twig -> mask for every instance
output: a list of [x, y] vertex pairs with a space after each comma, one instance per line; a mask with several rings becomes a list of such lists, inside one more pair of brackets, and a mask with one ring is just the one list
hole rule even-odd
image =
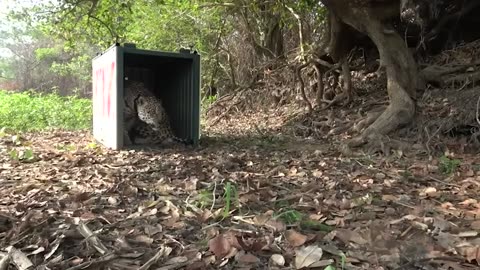
[[428, 178], [439, 183], [444, 184], [448, 186], [452, 186], [454, 187], [461, 188], [461, 186], [455, 184], [449, 183], [433, 177], [432, 176], [428, 176]]
[[219, 116], [217, 117], [211, 125], [212, 126], [216, 125], [219, 121], [225, 117], [232, 109], [234, 107], [240, 104], [241, 102], [242, 101], [238, 101], [233, 104]]
[[172, 250], [172, 248], [168, 247], [162, 246], [158, 252], [142, 266], [137, 269], [140, 270], [147, 270], [154, 264], [162, 257], [168, 256]]
[[431, 258], [424, 258], [416, 260], [411, 261], [394, 269], [394, 270], [409, 269], [410, 269], [411, 266], [417, 263], [426, 262], [432, 260], [440, 260], [457, 262], [461, 260], [457, 258], [447, 257], [433, 257]]
[[476, 109], [476, 119], [478, 124], [480, 125], [480, 95], [477, 100]]
[[92, 231], [89, 229], [87, 225], [82, 222], [80, 222], [77, 227], [78, 232], [83, 236], [85, 237], [89, 244], [90, 243], [100, 254], [104, 255], [107, 253], [107, 249], [99, 239], [96, 235], [94, 235]]
[[213, 209], [215, 205], [216, 199], [216, 194], [215, 196], [217, 186], [217, 182], [215, 179], [214, 184], [214, 188], [212, 194], [212, 204], [210, 209], [211, 210], [209, 211], [213, 213]]

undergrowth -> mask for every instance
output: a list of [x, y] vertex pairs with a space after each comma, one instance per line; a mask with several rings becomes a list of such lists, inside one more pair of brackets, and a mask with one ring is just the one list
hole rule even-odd
[[71, 96], [67, 97], [63, 97], [53, 93], [47, 94], [36, 93], [32, 91], [17, 93], [11, 93], [0, 90], [0, 127], [13, 131], [34, 131], [52, 129], [56, 128], [69, 130], [84, 129], [91, 128], [92, 122], [92, 105], [91, 100]]

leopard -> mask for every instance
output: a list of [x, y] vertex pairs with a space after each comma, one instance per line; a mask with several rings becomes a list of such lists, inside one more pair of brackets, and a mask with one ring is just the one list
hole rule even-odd
[[188, 140], [179, 138], [174, 135], [170, 125], [165, 125], [159, 130], [155, 130], [149, 125], [144, 122], [140, 121], [133, 127], [129, 134], [132, 144], [141, 145], [151, 144], [152, 145], [172, 145], [180, 143], [185, 144], [189, 144], [192, 143]]
[[125, 124], [124, 135], [124, 140], [127, 145], [134, 144], [164, 144], [178, 142], [187, 144], [191, 141], [179, 138], [174, 135], [171, 125], [169, 117], [162, 103], [162, 100], [158, 98], [147, 88], [143, 82], [137, 81], [130, 81], [125, 77], [124, 110], [124, 120]]

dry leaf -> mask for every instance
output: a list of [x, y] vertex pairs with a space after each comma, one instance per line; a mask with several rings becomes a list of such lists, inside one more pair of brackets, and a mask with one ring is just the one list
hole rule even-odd
[[480, 220], [475, 220], [477, 221], [473, 221], [470, 226], [471, 226], [472, 229], [476, 230], [480, 230]]
[[313, 246], [302, 247], [296, 250], [295, 265], [296, 269], [300, 269], [302, 268], [311, 266], [312, 264], [321, 260], [323, 254], [323, 250], [319, 247], [315, 245], [311, 245]]
[[461, 232], [457, 235], [460, 237], [464, 237], [466, 238], [479, 236], [477, 235], [480, 234], [476, 231], [463, 231], [465, 232]]
[[312, 173], [313, 176], [317, 178], [318, 178], [322, 177], [323, 173], [323, 172], [318, 170], [314, 170]]
[[397, 201], [398, 199], [397, 197], [393, 195], [385, 194], [386, 195], [382, 195], [382, 200], [385, 201]]
[[209, 250], [214, 253], [216, 257], [220, 259], [225, 257], [230, 252], [232, 248], [229, 240], [224, 237], [223, 234], [221, 234], [210, 240], [209, 241]]
[[348, 244], [349, 242], [353, 242], [362, 245], [366, 244], [368, 242], [362, 237], [361, 237], [359, 233], [346, 229], [338, 229], [334, 231], [336, 231], [335, 236], [341, 240], [346, 244]]
[[294, 230], [289, 230], [285, 231], [285, 237], [289, 244], [294, 247], [298, 247], [304, 244], [307, 240], [307, 236], [304, 235], [299, 233]]
[[270, 266], [284, 266], [286, 261], [285, 262], [285, 258], [282, 255], [278, 254], [273, 254], [270, 258], [269, 260]]
[[472, 262], [472, 261], [476, 260], [478, 265], [480, 265], [480, 246], [467, 246], [459, 248], [459, 252], [461, 255], [465, 257], [468, 262]]
[[286, 224], [279, 220], [275, 220], [271, 219], [267, 221], [266, 225], [268, 228], [272, 228], [275, 232], [281, 232], [286, 230]]
[[246, 252], [242, 251], [238, 253], [237, 253], [235, 257], [236, 261], [241, 264], [258, 264], [260, 261], [261, 260], [257, 257], [249, 253], [244, 253]]
[[151, 238], [145, 235], [138, 235], [133, 239], [138, 243], [142, 243], [146, 245], [150, 245], [152, 244], [154, 240]]

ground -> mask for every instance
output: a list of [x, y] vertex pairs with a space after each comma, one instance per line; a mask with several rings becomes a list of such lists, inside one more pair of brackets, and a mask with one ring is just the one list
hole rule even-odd
[[[207, 129], [198, 148], [142, 149], [123, 151], [111, 151], [95, 143], [89, 131], [79, 132], [58, 131], [41, 133], [27, 133], [21, 138], [3, 134], [0, 145], [1, 213], [0, 233], [3, 247], [14, 246], [10, 251], [28, 256], [28, 260], [20, 256], [14, 257], [18, 269], [28, 269], [29, 260], [40, 269], [230, 269], [298, 269], [304, 266], [317, 266], [323, 269], [329, 265], [346, 269], [422, 269], [417, 267], [429, 265], [430, 269], [477, 269], [480, 262], [480, 204], [478, 195], [480, 190], [480, 159], [474, 155], [447, 155], [430, 160], [427, 155], [398, 153], [389, 156], [360, 154], [347, 156], [339, 152], [333, 143], [301, 139], [271, 131], [260, 132], [258, 124], [262, 113], [221, 120], [214, 126]], [[276, 117], [266, 117], [270, 112], [263, 112], [265, 119], [271, 119], [268, 126], [275, 126]]]

